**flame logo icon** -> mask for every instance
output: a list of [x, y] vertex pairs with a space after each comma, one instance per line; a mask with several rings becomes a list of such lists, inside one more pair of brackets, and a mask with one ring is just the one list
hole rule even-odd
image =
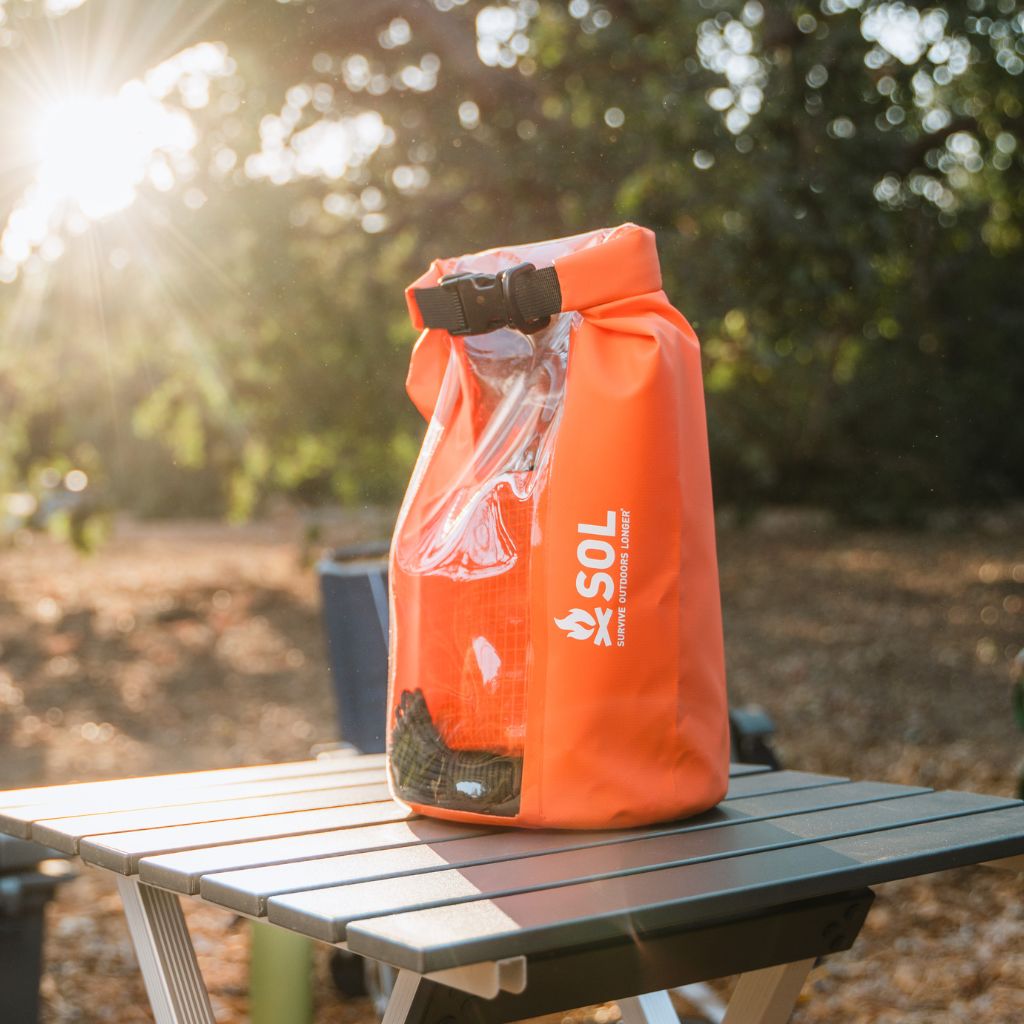
[[597, 625], [595, 618], [585, 610], [578, 608], [573, 608], [568, 615], [560, 619], [555, 618], [555, 624], [561, 629], [567, 633], [570, 638], [581, 640], [588, 640], [593, 634]]

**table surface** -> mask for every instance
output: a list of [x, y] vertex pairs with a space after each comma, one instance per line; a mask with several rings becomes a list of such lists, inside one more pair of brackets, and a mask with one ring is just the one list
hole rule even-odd
[[43, 844], [98, 867], [270, 922], [419, 973], [653, 932], [686, 929], [912, 875], [1024, 854], [1024, 806], [1017, 800], [733, 764], [728, 796], [715, 810], [684, 821], [618, 831], [578, 832], [505, 830], [443, 822], [415, 815], [388, 797], [382, 755], [330, 755], [314, 761], [0, 792], [0, 832]]

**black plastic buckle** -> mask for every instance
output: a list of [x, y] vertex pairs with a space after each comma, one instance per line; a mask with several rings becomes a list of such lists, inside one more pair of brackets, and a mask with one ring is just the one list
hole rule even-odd
[[507, 325], [508, 321], [505, 298], [499, 274], [463, 273], [443, 276], [439, 286], [455, 295], [460, 303], [465, 331], [453, 330], [453, 334], [473, 335], [487, 333]]
[[466, 328], [464, 332], [452, 331], [468, 335], [483, 334], [511, 325], [524, 333], [532, 333], [546, 326], [550, 321], [550, 316], [527, 319], [523, 316], [516, 298], [516, 287], [523, 279], [522, 275], [537, 270], [533, 264], [523, 263], [494, 274], [469, 273], [446, 275], [439, 283], [441, 287], [451, 291], [458, 297]]
[[524, 279], [524, 275], [536, 273], [536, 267], [531, 263], [522, 263], [501, 272], [498, 276], [501, 282], [509, 317], [509, 324], [526, 334], [533, 333], [547, 326], [551, 319], [550, 315], [535, 317], [531, 319], [525, 318], [521, 311], [516, 294], [516, 283]]

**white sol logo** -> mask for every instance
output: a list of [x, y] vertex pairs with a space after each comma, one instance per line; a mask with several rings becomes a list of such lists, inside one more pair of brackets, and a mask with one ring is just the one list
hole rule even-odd
[[609, 571], [616, 560], [616, 551], [610, 539], [617, 537], [617, 517], [615, 512], [609, 510], [605, 523], [600, 525], [578, 524], [577, 531], [581, 538], [577, 546], [577, 559], [581, 567], [576, 577], [576, 592], [581, 598], [600, 599], [604, 604], [587, 609], [575, 607], [564, 617], [554, 619], [555, 623], [570, 638], [583, 641], [590, 640], [597, 646], [612, 646], [611, 631], [612, 601], [615, 590], [615, 580]]

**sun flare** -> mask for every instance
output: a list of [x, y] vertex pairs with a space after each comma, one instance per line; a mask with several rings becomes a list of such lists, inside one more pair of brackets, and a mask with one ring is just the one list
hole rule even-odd
[[195, 145], [195, 131], [190, 118], [183, 111], [171, 109], [148, 93], [141, 82], [131, 82], [113, 96], [75, 95], [58, 100], [41, 113], [36, 133], [37, 183], [42, 191], [57, 202], [70, 202], [89, 219], [98, 219], [131, 205], [137, 188], [148, 176], [158, 188], [169, 175], [160, 173], [166, 166], [165, 156], [186, 153]]
[[14, 281], [19, 269], [38, 253], [45, 262], [58, 258], [64, 247], [64, 236], [83, 232], [89, 224], [125, 210], [132, 205], [143, 186], [166, 192], [195, 174], [194, 150], [199, 136], [190, 112], [207, 104], [209, 79], [231, 73], [233, 67], [223, 46], [204, 42], [183, 51], [111, 93], [76, 91], [40, 100], [34, 115], [29, 156], [33, 169], [32, 178], [0, 228], [0, 282]]
[[41, 190], [56, 200], [70, 202], [91, 219], [97, 219], [130, 205], [135, 195], [135, 189], [144, 177], [154, 148], [152, 136], [137, 104], [128, 103], [123, 96], [98, 96], [78, 95], [56, 102], [40, 116], [36, 133], [36, 148], [38, 161], [37, 182]]

